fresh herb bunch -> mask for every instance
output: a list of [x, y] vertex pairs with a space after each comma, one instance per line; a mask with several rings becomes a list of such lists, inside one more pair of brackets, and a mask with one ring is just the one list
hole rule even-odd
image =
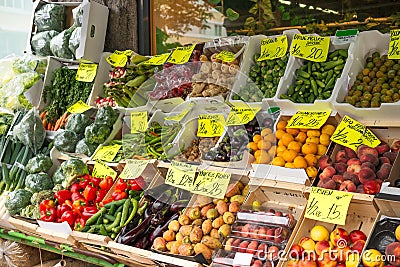
[[81, 100], [85, 102], [89, 96], [94, 82], [89, 83], [87, 82], [76, 81], [75, 77], [77, 71], [66, 67], [62, 67], [55, 70], [53, 78], [51, 85], [44, 88], [44, 100], [45, 102], [49, 101], [49, 104], [46, 109], [47, 113], [46, 118], [48, 122], [53, 123], [72, 105]]

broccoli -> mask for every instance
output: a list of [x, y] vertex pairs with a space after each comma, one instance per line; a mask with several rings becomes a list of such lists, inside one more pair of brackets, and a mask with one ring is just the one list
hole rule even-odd
[[53, 193], [55, 193], [61, 190], [66, 189], [60, 184], [55, 184], [52, 190]]
[[27, 190], [29, 190], [34, 193], [37, 192], [44, 190], [48, 190], [53, 188], [53, 183], [46, 173], [37, 173], [35, 174], [30, 174], [26, 177], [25, 186]]
[[30, 200], [31, 203], [35, 205], [39, 205], [43, 200], [50, 199], [54, 200], [54, 192], [51, 190], [42, 190], [44, 191], [36, 192], [32, 195], [32, 196]]
[[57, 134], [54, 138], [54, 145], [58, 151], [67, 152], [73, 153], [75, 150], [76, 145], [78, 141], [78, 136], [74, 132], [67, 130], [66, 130]]
[[63, 172], [63, 170], [61, 166], [59, 166], [54, 173], [52, 177], [53, 183], [56, 185], [61, 184], [66, 178]]
[[74, 114], [73, 114], [69, 117], [65, 127], [65, 129], [76, 133], [78, 135], [83, 135], [85, 131], [85, 128], [91, 124], [92, 122], [92, 120], [84, 114], [76, 113]]
[[38, 219], [40, 219], [40, 213], [39, 204], [35, 205], [31, 204], [32, 205], [29, 205], [23, 209], [21, 210], [20, 215], [27, 218]]
[[62, 182], [62, 184], [64, 188], [68, 188], [75, 178], [79, 177], [85, 174], [89, 174], [89, 171], [87, 166], [82, 160], [78, 159], [71, 159], [62, 163], [61, 166], [62, 172], [65, 178]]
[[14, 215], [20, 213], [23, 209], [29, 205], [30, 205], [30, 200], [32, 196], [32, 193], [27, 190], [23, 189], [19, 189], [15, 191], [14, 191], [9, 194], [8, 198], [5, 203], [5, 207], [9, 210], [10, 215]]
[[98, 146], [97, 144], [87, 144], [85, 141], [85, 139], [83, 139], [79, 141], [76, 146], [75, 153], [80, 154], [84, 154], [90, 157], [95, 151]]
[[85, 128], [85, 142], [88, 144], [99, 144], [97, 145], [104, 143], [110, 134], [111, 130], [110, 127], [105, 124], [99, 124], [95, 123]]
[[31, 174], [42, 172], [46, 172], [49, 171], [53, 164], [50, 157], [42, 154], [38, 154], [38, 155], [34, 157], [29, 160], [26, 166], [26, 170]]
[[105, 124], [111, 128], [119, 116], [118, 111], [114, 110], [112, 107], [108, 106], [103, 106], [105, 107], [101, 107], [97, 112], [95, 119], [95, 123], [100, 124]]

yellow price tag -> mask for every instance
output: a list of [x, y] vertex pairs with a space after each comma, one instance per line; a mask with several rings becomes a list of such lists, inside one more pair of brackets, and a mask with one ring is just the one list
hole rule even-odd
[[231, 173], [215, 172], [217, 171], [200, 170], [194, 184], [194, 189], [190, 192], [197, 194], [219, 199], [223, 199], [225, 195], [228, 186], [231, 178]]
[[100, 147], [97, 151], [93, 157], [93, 160], [102, 160], [108, 162], [112, 162], [117, 154], [121, 147], [121, 145], [116, 144], [114, 145], [110, 145], [106, 146], [102, 145]]
[[230, 112], [226, 121], [226, 125], [228, 126], [243, 125], [253, 120], [256, 114], [261, 108], [248, 108], [232, 107]]
[[169, 64], [170, 63], [177, 64], [183, 64], [188, 62], [196, 45], [197, 44], [192, 44], [194, 45], [183, 47], [177, 47], [171, 54], [168, 59]]
[[170, 166], [166, 175], [165, 182], [165, 184], [172, 185], [172, 186], [187, 190], [189, 191], [193, 189], [194, 185], [194, 181], [197, 167], [192, 165], [180, 162], [173, 161]]
[[377, 147], [381, 142], [368, 128], [363, 136], [362, 135], [363, 144], [373, 148]]
[[94, 79], [96, 75], [98, 65], [94, 63], [82, 63], [82, 61], [79, 65], [76, 75], [76, 78], [74, 78], [78, 81], [87, 82], [93, 82]]
[[197, 136], [200, 137], [216, 137], [221, 136], [224, 132], [225, 124], [225, 120], [223, 115], [221, 114], [202, 114], [198, 116], [198, 125]]
[[156, 55], [152, 57], [148, 60], [144, 62], [143, 63], [143, 64], [148, 65], [163, 65], [166, 61], [170, 55], [172, 53], [163, 53], [165, 54], [157, 55]]
[[353, 194], [346, 192], [315, 187], [312, 187], [305, 213], [305, 217], [311, 219], [339, 225], [345, 225], [348, 210]]
[[293, 38], [290, 50], [290, 54], [296, 57], [302, 58], [310, 61], [319, 62], [325, 62], [327, 58], [330, 42], [330, 37], [312, 36], [308, 36], [300, 34], [295, 34]]
[[261, 51], [260, 56], [257, 60], [257, 61], [270, 60], [283, 57], [286, 53], [288, 48], [288, 42], [286, 34], [281, 36], [274, 38], [276, 39], [270, 38], [266, 38], [268, 39], [261, 40]]
[[130, 50], [123, 51], [115, 50], [113, 54], [106, 58], [106, 60], [111, 66], [116, 67], [124, 67], [126, 64], [128, 60], [128, 57], [134, 52]]
[[220, 52], [216, 57], [216, 58], [221, 60], [221, 61], [229, 63], [234, 61], [235, 59], [235, 55], [234, 53], [229, 51], [224, 50]]
[[319, 112], [315, 111], [297, 111], [291, 118], [288, 122], [286, 128], [292, 128], [313, 129], [320, 129], [325, 123], [329, 117], [331, 113], [331, 111], [323, 111]]
[[131, 133], [140, 133], [146, 131], [146, 130], [148, 126], [148, 116], [147, 111], [142, 111], [144, 112], [132, 112], [130, 117], [131, 121]]
[[390, 41], [389, 45], [388, 58], [391, 59], [400, 59], [400, 49], [399, 45], [400, 41], [400, 29], [395, 29], [397, 30], [391, 30], [390, 33]]
[[82, 113], [92, 108], [92, 107], [88, 105], [81, 100], [80, 100], [74, 104], [67, 109], [68, 112], [71, 113]]
[[114, 180], [117, 176], [117, 172], [110, 167], [99, 161], [97, 161], [94, 166], [92, 173], [92, 176], [98, 178], [104, 178], [108, 176], [111, 176]]
[[176, 122], [180, 122], [190, 110], [191, 109], [188, 109], [183, 111], [179, 114], [174, 116], [165, 117], [165, 120], [176, 121]]
[[143, 172], [147, 166], [149, 162], [149, 160], [128, 160], [124, 168], [119, 177], [123, 179], [134, 179], [140, 176]]

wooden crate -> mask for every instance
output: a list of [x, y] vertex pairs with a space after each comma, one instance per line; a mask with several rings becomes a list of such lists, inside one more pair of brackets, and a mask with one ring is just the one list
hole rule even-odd
[[10, 216], [7, 220], [8, 222], [20, 231], [29, 235], [38, 235], [36, 232], [38, 225], [36, 224], [29, 223], [23, 220], [11, 217]]
[[77, 245], [77, 241], [69, 234], [64, 233], [47, 229], [46, 228], [38, 227], [37, 226], [36, 232], [39, 236], [46, 240], [52, 241], [57, 243], [70, 245], [75, 246]]
[[156, 265], [151, 259], [152, 252], [147, 250], [136, 248], [134, 247], [121, 244], [112, 241], [107, 244], [107, 246], [112, 252], [116, 254], [121, 255], [128, 257], [128, 259], [133, 261], [137, 264], [141, 266], [156, 266]]

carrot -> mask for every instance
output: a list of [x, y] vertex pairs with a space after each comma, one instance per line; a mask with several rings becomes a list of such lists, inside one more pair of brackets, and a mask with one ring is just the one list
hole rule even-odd
[[47, 130], [51, 130], [52, 128], [52, 124], [50, 123], [48, 123], [47, 128]]
[[66, 111], [61, 117], [60, 119], [63, 121], [68, 117], [68, 111]]
[[45, 116], [44, 119], [42, 121], [43, 126], [46, 130], [47, 128], [47, 121]]
[[40, 118], [42, 121], [45, 117], [47, 113], [48, 112], [44, 111], [40, 114]]
[[57, 131], [60, 127], [62, 120], [61, 118], [57, 120], [54, 127], [54, 131]]

